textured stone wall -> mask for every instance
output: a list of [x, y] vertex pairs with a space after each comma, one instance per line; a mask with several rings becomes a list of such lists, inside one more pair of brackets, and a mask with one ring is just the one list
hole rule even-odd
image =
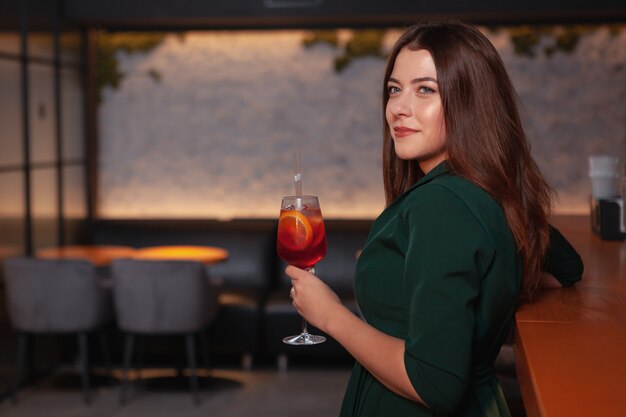
[[[118, 54], [124, 78], [118, 90], [105, 89], [100, 110], [99, 210], [103, 217], [189, 217], [196, 218], [277, 217], [281, 195], [292, 193], [293, 151], [301, 152], [304, 192], [319, 195], [326, 217], [374, 218], [384, 206], [380, 165], [381, 120], [380, 97], [384, 60], [373, 57], [357, 59], [339, 74], [333, 69], [333, 61], [339, 53], [336, 48], [321, 43], [307, 49], [302, 46], [304, 31], [239, 32], [192, 32], [183, 37], [172, 35], [150, 53]], [[626, 149], [626, 28], [613, 37], [605, 27], [584, 35], [573, 53], [557, 52], [549, 56], [539, 51], [534, 58], [514, 54], [508, 31], [486, 32], [502, 55], [524, 105], [526, 126], [537, 161], [560, 195], [555, 207], [561, 212], [586, 213], [589, 190], [586, 159], [589, 154], [609, 152], [624, 157]], [[391, 31], [386, 43], [392, 42], [399, 33]]]

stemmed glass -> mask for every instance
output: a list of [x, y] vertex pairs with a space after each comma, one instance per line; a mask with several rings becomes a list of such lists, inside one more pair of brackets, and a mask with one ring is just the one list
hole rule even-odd
[[[314, 265], [324, 257], [327, 249], [325, 229], [318, 198], [314, 196], [286, 196], [282, 198], [281, 209], [278, 225], [277, 242], [277, 253], [281, 259], [290, 264], [309, 271], [315, 274]], [[283, 338], [284, 343], [294, 345], [311, 345], [324, 342], [326, 338], [322, 336], [308, 333], [306, 320], [302, 319], [302, 329], [301, 334]]]

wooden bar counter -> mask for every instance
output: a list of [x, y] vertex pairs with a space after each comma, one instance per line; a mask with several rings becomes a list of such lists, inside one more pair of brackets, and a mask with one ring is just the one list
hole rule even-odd
[[585, 216], [557, 216], [552, 222], [580, 253], [585, 266], [582, 282], [571, 288], [538, 291], [531, 303], [522, 304], [516, 315], [516, 364], [519, 383], [528, 417], [569, 417], [588, 416], [619, 417], [626, 416], [626, 241], [604, 241], [592, 233], [589, 218]]

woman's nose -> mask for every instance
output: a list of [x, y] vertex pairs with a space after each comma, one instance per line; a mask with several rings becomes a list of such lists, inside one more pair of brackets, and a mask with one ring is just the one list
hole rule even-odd
[[390, 111], [393, 115], [397, 117], [401, 117], [410, 115], [411, 111], [410, 107], [406, 101], [403, 97], [397, 97], [389, 102], [390, 107]]

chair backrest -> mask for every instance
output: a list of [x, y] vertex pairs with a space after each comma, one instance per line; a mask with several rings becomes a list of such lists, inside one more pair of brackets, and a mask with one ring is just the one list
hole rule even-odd
[[93, 329], [111, 317], [110, 294], [108, 304], [106, 293], [98, 281], [95, 268], [91, 263], [81, 260], [46, 260], [23, 257], [5, 259], [3, 263], [6, 288], [8, 313], [13, 327], [20, 331], [46, 333], [86, 331]]
[[218, 304], [217, 300], [218, 289], [210, 285], [204, 266], [200, 263], [184, 261], [156, 261], [122, 259], [112, 262], [114, 305], [118, 324], [121, 330], [136, 333], [186, 333], [199, 331], [210, 323], [216, 315]]

